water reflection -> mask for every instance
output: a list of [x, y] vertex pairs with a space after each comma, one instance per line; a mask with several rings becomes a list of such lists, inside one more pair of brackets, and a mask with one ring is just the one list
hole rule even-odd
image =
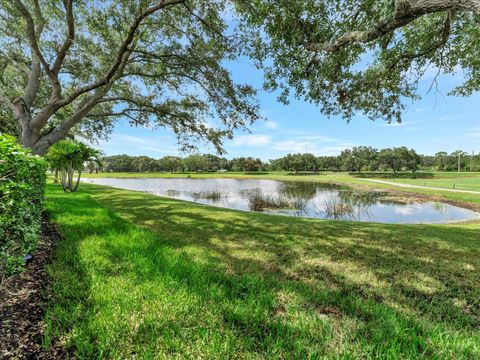
[[325, 217], [333, 219], [352, 220], [359, 220], [363, 218], [372, 218], [369, 209], [376, 204], [381, 196], [379, 193], [371, 192], [345, 191], [340, 191], [335, 195], [330, 196], [325, 200], [323, 208], [318, 210], [321, 214], [323, 212]]
[[313, 217], [328, 219], [366, 221], [372, 221], [386, 223], [439, 223], [461, 221], [477, 218], [478, 214], [469, 210], [438, 202], [411, 202], [407, 200], [393, 200], [383, 193], [358, 191], [330, 184], [323, 184], [308, 182], [284, 182], [271, 180], [251, 179], [247, 180], [241, 179], [123, 179], [102, 178], [104, 179], [85, 179], [89, 182], [121, 188], [142, 191], [158, 195], [205, 204], [241, 210], [258, 211], [295, 216]]

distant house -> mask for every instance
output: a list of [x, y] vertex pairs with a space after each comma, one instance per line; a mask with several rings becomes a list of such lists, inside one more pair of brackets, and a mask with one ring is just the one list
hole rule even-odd
[[228, 170], [224, 169], [220, 169], [218, 170], [217, 171], [217, 172], [222, 173], [228, 172]]

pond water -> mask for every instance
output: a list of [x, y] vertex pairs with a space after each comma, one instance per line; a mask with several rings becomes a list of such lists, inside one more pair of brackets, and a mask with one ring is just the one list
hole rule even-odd
[[379, 222], [384, 223], [444, 223], [471, 220], [480, 216], [473, 211], [438, 202], [399, 202], [388, 198], [385, 193], [359, 191], [327, 184], [307, 182], [288, 182], [260, 179], [199, 179], [177, 178], [173, 179], [155, 178], [134, 178], [130, 179], [110, 178], [84, 179], [85, 182], [125, 189], [141, 191], [161, 196], [190, 201], [227, 208], [251, 211], [259, 211], [286, 215], [330, 219]]

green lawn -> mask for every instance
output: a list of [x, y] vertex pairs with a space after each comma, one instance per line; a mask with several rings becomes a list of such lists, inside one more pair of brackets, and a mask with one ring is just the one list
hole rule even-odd
[[437, 358], [474, 359], [480, 357], [480, 224], [458, 225], [393, 225], [315, 220], [235, 211], [193, 204], [136, 192], [83, 184], [78, 193], [65, 194], [57, 187], [48, 185], [47, 206], [65, 239], [61, 242], [49, 271], [53, 279], [52, 292], [46, 315], [47, 331], [45, 346], [56, 336], [80, 358], [267, 358]]
[[462, 176], [458, 175], [455, 177], [444, 178], [422, 179], [401, 179], [403, 180], [395, 179], [391, 181], [396, 182], [410, 184], [422, 186], [435, 187], [451, 189], [464, 190], [469, 190], [480, 191], [480, 176]]

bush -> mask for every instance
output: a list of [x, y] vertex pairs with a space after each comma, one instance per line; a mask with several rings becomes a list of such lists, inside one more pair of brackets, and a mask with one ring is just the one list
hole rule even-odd
[[44, 160], [36, 156], [31, 155], [30, 151], [18, 144], [14, 137], [0, 134], [0, 277], [5, 277], [21, 270], [24, 263], [23, 258], [25, 254], [33, 250], [36, 244], [39, 234], [44, 192], [46, 180], [46, 164]]

